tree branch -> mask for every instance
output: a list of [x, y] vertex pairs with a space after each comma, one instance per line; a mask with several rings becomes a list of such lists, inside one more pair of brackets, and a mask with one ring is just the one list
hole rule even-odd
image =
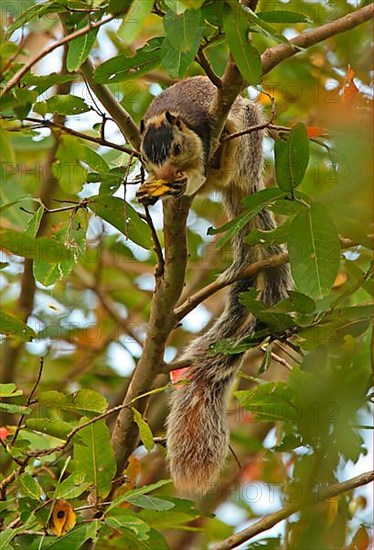
[[247, 83], [241, 74], [232, 57], [230, 54], [226, 69], [221, 82], [221, 86], [217, 89], [217, 93], [210, 108], [212, 118], [215, 122], [212, 134], [213, 143], [216, 142], [216, 147], [213, 146], [212, 151], [213, 155], [219, 143], [220, 137], [224, 128], [228, 114], [235, 100], [245, 87]]
[[88, 58], [81, 66], [81, 71], [90, 87], [96, 96], [114, 120], [120, 130], [129, 143], [133, 146], [135, 150], [139, 150], [140, 146], [140, 132], [135, 122], [130, 115], [120, 104], [105, 85], [99, 84], [95, 82], [92, 75], [94, 69], [91, 62]]
[[[152, 387], [155, 377], [162, 370], [165, 345], [171, 332], [177, 324], [173, 309], [183, 289], [187, 259], [186, 222], [191, 200], [186, 198], [179, 200], [170, 198], [163, 202], [164, 218], [165, 259], [163, 274], [156, 277], [156, 285], [153, 297], [149, 322], [142, 355], [135, 370], [123, 404], [128, 404], [146, 392]], [[115, 453], [117, 465], [117, 476], [121, 475], [129, 457], [135, 448], [138, 440], [138, 428], [134, 421], [131, 409], [124, 407], [119, 414], [112, 434], [112, 445]], [[141, 414], [145, 411], [148, 398], [144, 397], [137, 401], [137, 408]]]
[[[174, 310], [174, 314], [179, 322], [196, 307], [205, 300], [220, 290], [230, 285], [236, 281], [251, 276], [256, 275], [261, 271], [265, 269], [277, 267], [288, 263], [289, 259], [288, 253], [283, 253], [276, 256], [266, 258], [258, 261], [248, 266], [236, 275], [229, 278], [223, 274], [214, 281], [190, 296], [180, 305]], [[340, 237], [340, 245], [342, 249], [347, 249], [361, 244], [343, 237]]]
[[261, 260], [250, 265], [235, 276], [229, 278], [224, 276], [225, 275], [219, 277], [213, 282], [201, 289], [191, 296], [182, 304], [175, 309], [174, 313], [178, 321], [178, 322], [202, 302], [209, 297], [229, 285], [236, 281], [256, 274], [260, 271], [264, 269], [275, 267], [285, 264], [289, 261], [289, 257], [287, 253], [283, 253], [272, 257]]
[[247, 528], [235, 534], [215, 545], [212, 550], [230, 550], [250, 540], [255, 536], [264, 532], [301, 509], [310, 506], [353, 490], [358, 487], [368, 484], [374, 481], [374, 470], [360, 475], [349, 480], [340, 483], [336, 483], [320, 490], [309, 494], [309, 503], [306, 502], [307, 498], [303, 498], [300, 502], [289, 505], [273, 513], [269, 514]]
[[286, 59], [300, 52], [300, 48], [305, 49], [334, 36], [352, 29], [368, 21], [373, 18], [373, 13], [374, 3], [371, 4], [346, 15], [334, 21], [321, 26], [311, 31], [303, 33], [290, 40], [288, 44], [282, 44], [268, 49], [261, 55], [262, 69], [262, 74], [265, 75], [270, 72], [273, 68]]
[[[364, 7], [346, 15], [343, 17], [313, 30], [302, 34], [290, 40], [289, 44], [282, 44], [268, 49], [261, 55], [262, 71], [263, 76], [284, 60], [300, 52], [300, 48], [305, 49], [310, 47], [331, 37], [356, 27], [373, 18], [373, 3], [368, 6]], [[222, 79], [222, 85], [217, 90], [217, 94], [211, 106], [212, 119], [216, 121], [212, 134], [215, 144], [212, 148], [213, 155], [217, 147], [230, 109], [236, 98], [248, 84], [240, 73], [232, 57], [230, 55], [225, 73]], [[252, 9], [255, 7], [255, 2], [242, 3]]]

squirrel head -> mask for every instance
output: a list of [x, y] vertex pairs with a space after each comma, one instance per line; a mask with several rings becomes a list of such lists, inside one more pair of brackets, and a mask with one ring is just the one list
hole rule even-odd
[[172, 180], [183, 178], [189, 179], [189, 175], [196, 174], [197, 170], [204, 173], [204, 151], [202, 141], [198, 134], [191, 129], [182, 119], [178, 113], [172, 113], [168, 111], [142, 122], [140, 128], [142, 137], [141, 150], [144, 166], [148, 173], [156, 179]]

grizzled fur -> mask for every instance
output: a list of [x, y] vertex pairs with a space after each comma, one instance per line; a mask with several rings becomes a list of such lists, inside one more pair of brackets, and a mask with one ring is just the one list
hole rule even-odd
[[[229, 338], [235, 342], [250, 334], [255, 329], [255, 320], [238, 300], [238, 294], [256, 286], [261, 292], [261, 300], [270, 305], [287, 296], [287, 288], [292, 287], [287, 265], [267, 270], [262, 276], [241, 280], [231, 285], [225, 309], [209, 330], [193, 341], [180, 358], [191, 361], [187, 376], [189, 382], [174, 389], [171, 398], [171, 409], [167, 423], [167, 445], [171, 474], [178, 489], [185, 493], [204, 494], [213, 486], [224, 463], [228, 448], [228, 430], [226, 420], [226, 406], [227, 394], [242, 359], [242, 354], [210, 356], [209, 349], [218, 339]], [[226, 142], [220, 149], [217, 166], [209, 167], [208, 177], [202, 182], [201, 191], [220, 190], [227, 215], [230, 219], [241, 213], [241, 198], [263, 189], [262, 131], [257, 131]], [[178, 113], [183, 121], [200, 137], [205, 158], [208, 158], [210, 147], [210, 130], [209, 107], [216, 90], [207, 78], [198, 77], [185, 80], [167, 90], [154, 100], [145, 118], [145, 124], [167, 110]], [[262, 246], [251, 247], [245, 244], [244, 238], [252, 228], [271, 229], [275, 227], [273, 216], [269, 211], [263, 211], [233, 238], [233, 264], [219, 277], [224, 279], [233, 276], [252, 263], [260, 259], [283, 252], [283, 247], [275, 246], [265, 250]], [[232, 107], [226, 126], [226, 131], [236, 132], [264, 122], [261, 110], [251, 102], [239, 97]]]

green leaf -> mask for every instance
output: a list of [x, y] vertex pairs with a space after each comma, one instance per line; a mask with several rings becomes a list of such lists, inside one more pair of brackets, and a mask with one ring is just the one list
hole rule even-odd
[[88, 389], [82, 389], [74, 394], [68, 396], [68, 401], [66, 404], [66, 410], [70, 409], [82, 415], [90, 417], [92, 416], [92, 413], [104, 413], [107, 409], [108, 403], [105, 397], [96, 391]]
[[177, 51], [186, 52], [192, 50], [198, 39], [199, 41], [201, 34], [200, 22], [201, 16], [200, 11], [192, 10], [188, 10], [179, 15], [172, 11], [168, 11], [163, 18], [163, 22], [167, 39]]
[[0, 384], [0, 397], [3, 398], [8, 398], [15, 397], [19, 396], [23, 394], [23, 390], [18, 390], [16, 389], [16, 385], [13, 383], [8, 383], [6, 384]]
[[116, 228], [135, 243], [146, 249], [150, 249], [152, 240], [151, 233], [148, 225], [142, 221], [138, 214], [131, 205], [119, 198], [106, 195], [100, 195], [90, 198], [89, 207], [98, 215]]
[[110, 172], [110, 167], [101, 155], [91, 148], [83, 145], [84, 156], [84, 160], [89, 167], [93, 170], [97, 172]]
[[25, 233], [26, 233], [32, 237], [36, 237], [41, 221], [45, 211], [45, 207], [42, 203], [37, 210], [28, 221], [27, 223], [27, 227], [25, 231]]
[[[47, 100], [35, 103], [33, 109], [35, 112], [44, 116], [47, 113], [56, 113], [64, 115], [75, 115], [84, 113], [89, 111], [90, 107], [85, 102], [82, 98], [69, 94], [63, 95], [56, 95], [47, 99]], [[63, 137], [66, 139], [67, 135]]]
[[175, 13], [178, 15], [182, 14], [188, 9], [186, 5], [180, 0], [165, 0], [165, 4]]
[[148, 541], [148, 534], [150, 530], [150, 526], [137, 515], [137, 514], [130, 510], [122, 508], [112, 508], [108, 513], [105, 518], [106, 524], [115, 529], [128, 529], [135, 533], [136, 537], [140, 540]]
[[205, 0], [181, 0], [182, 4], [184, 4], [187, 8], [195, 10], [199, 9], [204, 3]]
[[246, 243], [252, 246], [258, 244], [260, 244], [265, 247], [271, 247], [275, 245], [279, 245], [285, 243], [289, 234], [290, 224], [291, 226], [291, 220], [286, 220], [284, 223], [275, 228], [271, 230], [265, 231], [255, 228], [250, 233], [245, 239]]
[[16, 317], [1, 310], [0, 311], [0, 333], [5, 335], [9, 335], [13, 336], [20, 341], [27, 342], [31, 340], [35, 337], [35, 332], [29, 327], [21, 320]]
[[131, 7], [126, 15], [122, 24], [117, 32], [124, 42], [126, 44], [131, 45], [136, 39], [144, 26], [146, 18], [149, 16], [153, 7], [154, 0], [133, 0]]
[[273, 201], [281, 196], [283, 197], [284, 193], [278, 189], [274, 188], [268, 188], [260, 191], [242, 200], [243, 204], [248, 210], [248, 211], [231, 220], [219, 228], [215, 229], [210, 227], [208, 230], [209, 235], [225, 232], [227, 234], [216, 243], [217, 248], [222, 248], [226, 243], [230, 241], [235, 234], [248, 224], [248, 222], [256, 216], [259, 212]]
[[6, 230], [0, 232], [0, 248], [8, 253], [23, 257], [30, 258], [35, 260], [39, 259], [43, 259], [53, 263], [65, 260], [70, 259], [72, 253], [56, 239], [52, 238], [37, 238], [35, 239], [25, 233], [21, 233], [14, 231]]
[[[19, 17], [12, 23], [7, 30], [7, 36], [10, 37], [13, 33], [16, 30], [36, 17], [40, 18], [43, 14], [47, 12], [49, 7], [54, 4], [55, 4], [55, 0], [50, 0], [43, 3], [33, 4], [27, 9], [22, 9]], [[64, 11], [62, 6], [59, 10], [57, 4], [54, 10], [55, 12]]]
[[13, 42], [9, 41], [3, 41], [0, 45], [0, 70], [3, 71], [7, 68], [9, 62], [12, 58], [17, 56], [19, 48], [19, 45]]
[[135, 489], [128, 491], [124, 494], [114, 499], [110, 507], [110, 509], [123, 503], [128, 501], [128, 498], [133, 498], [142, 495], [147, 494], [152, 491], [160, 488], [166, 485], [171, 483], [170, 479], [166, 480], [160, 480], [150, 485], [148, 485]]
[[262, 302], [257, 299], [258, 293], [257, 289], [253, 289], [242, 293], [239, 298], [239, 302], [247, 307], [252, 314], [258, 319], [270, 327], [271, 330], [277, 332], [282, 332], [287, 329], [294, 327], [296, 325], [296, 321], [291, 316], [284, 313], [273, 312], [273, 310], [269, 308]]
[[44, 496], [44, 492], [42, 488], [36, 480], [36, 479], [27, 473], [23, 473], [18, 479], [19, 487], [23, 495], [31, 498], [38, 501]]
[[260, 12], [256, 12], [257, 17], [263, 21], [270, 23], [280, 23], [291, 24], [308, 22], [308, 17], [300, 13], [296, 12], [288, 11], [286, 4], [282, 10], [270, 9], [267, 11]]
[[265, 351], [264, 356], [259, 369], [258, 370], [258, 374], [261, 374], [267, 371], [271, 365], [272, 355], [272, 348], [271, 344], [268, 344]]
[[294, 291], [288, 291], [289, 297], [282, 300], [276, 304], [271, 308], [268, 309], [268, 311], [275, 312], [295, 312], [303, 314], [309, 314], [313, 313], [316, 309], [316, 305], [315, 301], [308, 296], [304, 294]]
[[0, 120], [0, 163], [15, 163], [15, 156], [14, 152], [13, 147], [10, 141], [9, 136], [3, 123]]
[[174, 508], [174, 503], [167, 500], [156, 497], [154, 497], [147, 495], [136, 495], [138, 496], [128, 497], [126, 501], [141, 508], [160, 511], [168, 510]]
[[309, 163], [309, 140], [306, 128], [304, 124], [300, 123], [294, 126], [284, 140], [277, 140], [275, 143], [275, 164], [276, 178], [278, 186], [285, 191], [292, 191], [302, 182]]
[[27, 546], [28, 550], [70, 550], [82, 548], [83, 544], [89, 539], [96, 540], [97, 534], [101, 526], [100, 520], [93, 520], [88, 523], [77, 526], [63, 537], [50, 536], [46, 537], [45, 535], [41, 536], [33, 537], [32, 542], [29, 542]]
[[0, 213], [22, 202], [36, 202], [40, 204], [40, 200], [30, 196], [22, 196], [17, 199], [0, 205]]
[[101, 498], [105, 498], [109, 494], [111, 487], [111, 483], [116, 471], [116, 464], [111, 442], [109, 430], [104, 420], [100, 420], [79, 431], [74, 439], [79, 438], [79, 443], [74, 443], [74, 464], [77, 470], [86, 474], [86, 481], [94, 485], [96, 495]]
[[299, 417], [299, 412], [293, 402], [294, 397], [294, 393], [291, 387], [282, 382], [272, 382], [260, 385], [248, 391], [244, 390], [235, 392], [235, 396], [239, 400], [239, 404], [255, 414], [256, 419], [260, 421], [273, 422], [277, 420], [294, 421]]
[[185, 525], [197, 518], [201, 517], [202, 514], [195, 508], [195, 503], [188, 500], [180, 499], [172, 497], [167, 498], [176, 505], [172, 510], [161, 511], [149, 510], [144, 509], [139, 512], [140, 517], [144, 520], [151, 526], [158, 530], [171, 528], [174, 529], [191, 529]]
[[28, 429], [38, 432], [42, 434], [47, 434], [56, 438], [63, 440], [65, 440], [67, 436], [73, 429], [73, 425], [58, 418], [49, 418], [46, 416], [40, 416], [38, 417], [32, 417], [28, 418], [25, 422]]
[[85, 481], [85, 473], [78, 471], [74, 472], [60, 483], [57, 488], [54, 494], [54, 498], [59, 499], [63, 498], [68, 500], [77, 498], [90, 487], [90, 483]]
[[80, 161], [84, 159], [84, 147], [80, 141], [74, 136], [61, 136], [59, 142], [59, 144], [56, 155], [56, 160], [53, 164], [52, 169], [53, 174], [59, 181], [60, 186], [62, 190], [68, 193], [75, 194], [80, 192], [86, 180], [86, 170], [81, 166]]
[[260, 84], [262, 71], [261, 64], [261, 59], [259, 53], [253, 45], [249, 43], [248, 37], [249, 27], [248, 21], [239, 13], [237, 9], [233, 10], [226, 5], [224, 20], [224, 29], [230, 50], [241, 73], [248, 83], [252, 85]]
[[35, 75], [29, 73], [22, 79], [22, 83], [24, 83], [28, 86], [30, 90], [36, 90], [40, 95], [51, 87], [62, 83], [74, 81], [77, 77], [76, 75], [61, 75], [57, 73], [52, 73], [48, 75]]
[[[98, 29], [94, 29], [82, 36], [76, 38], [68, 44], [68, 51], [66, 63], [67, 69], [70, 73], [78, 70], [82, 64], [87, 58], [95, 42], [98, 31]], [[76, 30], [86, 27], [88, 23], [88, 18], [85, 18], [77, 25]]]
[[136, 54], [132, 57], [128, 57], [124, 55], [120, 55], [112, 58], [98, 66], [94, 72], [94, 80], [99, 83], [114, 83], [136, 78], [156, 68], [160, 62], [161, 58], [161, 52], [162, 38], [153, 38], [142, 48], [137, 50]]
[[270, 188], [264, 189], [257, 192], [246, 197], [242, 200], [242, 204], [247, 208], [257, 210], [257, 207], [261, 206], [263, 208], [267, 206], [273, 202], [279, 200], [287, 197], [287, 195], [276, 187], [272, 187]]
[[136, 410], [136, 409], [132, 407], [132, 411], [134, 416], [134, 420], [137, 425], [139, 429], [141, 439], [147, 451], [150, 452], [154, 447], [154, 441], [152, 432], [147, 422], [143, 418], [140, 412]]
[[183, 52], [174, 48], [173, 46], [167, 38], [165, 38], [161, 51], [161, 55], [162, 59], [161, 64], [172, 78], [179, 78], [183, 76], [190, 65], [194, 60], [198, 50], [200, 40], [198, 38], [192, 48], [187, 52]]
[[67, 276], [73, 268], [80, 256], [85, 250], [86, 239], [85, 240], [88, 223], [88, 212], [84, 209], [80, 209], [76, 212], [72, 213], [68, 219], [64, 224], [60, 225], [58, 230], [54, 233], [54, 240], [60, 243], [71, 253], [70, 258], [54, 264], [43, 258], [38, 258], [34, 261], [33, 268], [33, 273], [36, 280], [46, 286], [48, 286]]
[[280, 444], [273, 447], [274, 450], [278, 452], [289, 452], [302, 445], [302, 440], [300, 436], [292, 435], [286, 435]]
[[311, 207], [300, 212], [292, 222], [288, 239], [288, 249], [292, 274], [296, 284], [297, 290], [315, 299], [321, 299], [329, 293], [337, 275], [340, 263], [340, 242], [335, 225], [329, 214], [327, 207], [319, 203], [315, 203]]
[[243, 4], [239, 5], [236, 4], [236, 0], [226, 0], [234, 10], [238, 18], [243, 18], [247, 20], [257, 33], [261, 34], [266, 37], [274, 40], [280, 42], [287, 43], [288, 41], [277, 29], [264, 20], [258, 17], [249, 7], [245, 7]]
[[2, 411], [6, 412], [10, 414], [22, 414], [22, 415], [26, 414], [30, 414], [31, 410], [30, 408], [23, 406], [4, 403], [0, 403], [0, 411]]
[[108, 9], [109, 13], [111, 13], [115, 15], [119, 15], [124, 14], [128, 8], [132, 3], [132, 0], [110, 0], [109, 2]]
[[105, 397], [93, 390], [86, 389], [82, 389], [74, 393], [66, 395], [62, 393], [53, 390], [49, 391], [41, 392], [39, 396], [39, 404], [45, 406], [55, 405], [59, 410], [71, 413], [69, 414], [70, 418], [74, 414], [91, 418], [96, 415], [93, 413], [104, 413], [107, 409], [108, 403]]

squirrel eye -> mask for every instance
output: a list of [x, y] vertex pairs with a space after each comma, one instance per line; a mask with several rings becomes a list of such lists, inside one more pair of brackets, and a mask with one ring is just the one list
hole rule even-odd
[[180, 144], [176, 144], [174, 147], [174, 155], [179, 155], [182, 151], [182, 146]]

